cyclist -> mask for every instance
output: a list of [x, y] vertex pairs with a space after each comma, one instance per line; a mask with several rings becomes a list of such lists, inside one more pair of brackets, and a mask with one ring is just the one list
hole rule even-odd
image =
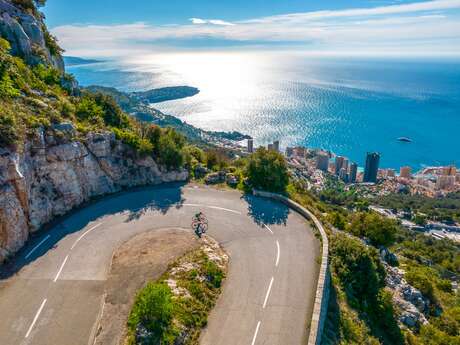
[[207, 221], [205, 216], [203, 212], [202, 213], [201, 211], [196, 214], [195, 213], [194, 219], [192, 223], [192, 226], [199, 237], [207, 230]]

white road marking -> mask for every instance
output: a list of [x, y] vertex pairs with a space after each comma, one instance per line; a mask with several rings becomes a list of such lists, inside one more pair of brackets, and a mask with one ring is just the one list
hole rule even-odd
[[272, 235], [273, 233], [273, 232], [264, 222], [263, 225]]
[[275, 267], [278, 267], [279, 262], [280, 258], [280, 247], [278, 239], [276, 242], [277, 248], [277, 254]]
[[47, 299], [44, 299], [32, 322], [25, 336], [25, 338], [28, 338], [35, 324], [38, 319], [38, 318], [42, 311], [47, 301]]
[[89, 229], [78, 238], [74, 243], [71, 248], [72, 251], [74, 248], [80, 240], [84, 237], [91, 231], [95, 229], [104, 223], [100, 223], [96, 225]]
[[188, 203], [186, 204], [182, 204], [182, 206], [199, 207], [204, 207], [214, 209], [221, 210], [237, 214], [241, 214], [241, 212], [234, 210], [226, 208], [219, 207], [217, 206], [213, 206], [198, 204], [192, 204]]
[[67, 261], [69, 257], [69, 255], [67, 255], [64, 260], [54, 280], [55, 283], [58, 279]]
[[262, 321], [258, 321], [258, 324], [257, 324], [255, 332], [253, 338], [251, 345], [254, 345], [255, 344], [259, 329], [261, 322]]
[[263, 309], [265, 309], [266, 305], [267, 304], [271, 289], [274, 281], [274, 277], [272, 277], [266, 294], [263, 306]]
[[31, 250], [25, 257], [25, 259], [27, 259], [41, 246], [44, 242], [50, 238], [50, 235], [47, 235], [44, 239]]

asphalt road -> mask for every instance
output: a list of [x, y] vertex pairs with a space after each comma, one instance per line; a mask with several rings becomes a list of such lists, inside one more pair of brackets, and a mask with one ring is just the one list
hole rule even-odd
[[106, 198], [75, 212], [47, 231], [34, 237], [2, 273], [3, 278], [0, 282], [0, 345], [83, 345], [92, 344], [97, 321], [101, 311], [105, 284], [113, 250], [135, 234], [155, 229], [174, 227], [189, 228], [193, 214], [202, 209], [209, 221], [209, 234], [221, 243], [230, 256], [229, 272], [222, 295], [210, 316], [208, 326], [202, 334], [201, 343], [210, 345], [305, 344], [308, 336], [308, 325], [314, 302], [318, 271], [319, 243], [303, 218], [283, 205], [262, 198], [242, 197], [239, 192], [220, 191], [209, 188], [173, 184], [133, 191]]

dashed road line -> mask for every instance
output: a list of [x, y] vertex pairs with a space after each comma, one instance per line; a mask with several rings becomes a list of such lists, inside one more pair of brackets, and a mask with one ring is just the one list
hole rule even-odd
[[69, 255], [67, 255], [64, 260], [58, 272], [57, 273], [56, 277], [54, 279], [54, 284], [57, 281], [67, 261], [69, 257]]
[[72, 251], [74, 248], [83, 237], [84, 237], [90, 232], [98, 227], [104, 223], [100, 223], [92, 227], [82, 234], [74, 243], [71, 248]]
[[256, 341], [258, 333], [260, 327], [261, 321], [258, 321], [255, 332], [253, 338], [251, 345], [254, 345]]
[[280, 258], [280, 247], [278, 239], [276, 242], [277, 248], [277, 255], [276, 260], [275, 267], [278, 267]]
[[47, 301], [47, 299], [44, 299], [34, 318], [25, 336], [25, 338], [28, 338], [30, 334], [42, 311]]
[[275, 234], [274, 233], [264, 222], [263, 225], [271, 234]]
[[25, 259], [28, 259], [42, 244], [50, 238], [50, 235], [47, 235], [44, 239], [33, 248], [25, 257]]
[[267, 304], [268, 300], [271, 290], [274, 280], [274, 277], [272, 277], [267, 291], [263, 305], [263, 308], [264, 310]]

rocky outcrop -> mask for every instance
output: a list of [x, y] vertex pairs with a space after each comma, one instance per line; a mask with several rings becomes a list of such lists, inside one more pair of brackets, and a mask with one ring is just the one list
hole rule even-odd
[[42, 15], [37, 11], [26, 10], [18, 6], [7, 0], [0, 0], [0, 35], [10, 42], [12, 54], [23, 58], [29, 65], [36, 65], [41, 63], [52, 66], [64, 73], [64, 63], [60, 54], [54, 51], [49, 45], [50, 36], [44, 24]]
[[429, 303], [423, 296], [419, 290], [408, 284], [404, 278], [404, 271], [395, 267], [385, 265], [387, 274], [386, 279], [386, 283], [393, 293], [393, 300], [399, 312], [399, 321], [406, 326], [412, 329], [417, 329], [420, 325], [428, 323], [424, 313], [428, 312]]
[[0, 148], [0, 262], [20, 249], [27, 239], [30, 233], [35, 231], [55, 217], [65, 213], [93, 197], [116, 192], [128, 187], [157, 184], [165, 182], [183, 181], [188, 178], [188, 171], [169, 171], [157, 165], [152, 157], [139, 158], [129, 147], [116, 140], [112, 132], [90, 133], [80, 140], [74, 139], [75, 132], [71, 124], [61, 124], [47, 131], [38, 130], [35, 139], [26, 142], [20, 152], [8, 149]]

